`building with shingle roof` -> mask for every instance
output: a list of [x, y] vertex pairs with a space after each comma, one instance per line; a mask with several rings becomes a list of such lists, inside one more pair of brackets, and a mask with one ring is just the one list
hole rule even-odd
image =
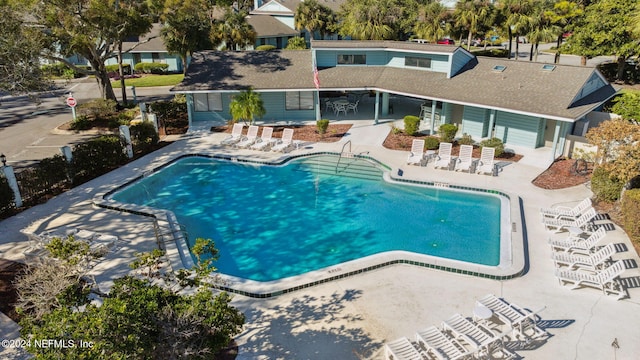
[[[312, 120], [320, 118], [321, 104], [320, 99], [337, 92], [348, 93], [368, 92], [375, 96], [373, 118], [388, 117], [392, 109], [392, 96], [423, 100], [427, 111], [420, 114], [423, 121], [432, 123], [430, 129], [437, 129], [437, 124], [450, 123], [457, 125], [477, 141], [490, 137], [497, 137], [507, 144], [532, 148], [551, 146], [562, 152], [561, 147], [567, 135], [572, 133], [576, 122], [586, 121], [587, 114], [597, 109], [618, 91], [594, 68], [507, 60], [499, 58], [477, 57], [462, 48], [454, 46], [387, 41], [313, 41], [311, 50], [260, 52], [226, 52], [208, 51], [195, 54], [184, 81], [171, 91], [186, 93], [190, 102], [190, 122], [196, 122], [211, 119], [229, 119], [228, 105], [234, 93], [251, 88], [262, 95], [267, 107], [266, 120]], [[316, 90], [313, 74], [313, 64], [317, 64], [320, 87]]]

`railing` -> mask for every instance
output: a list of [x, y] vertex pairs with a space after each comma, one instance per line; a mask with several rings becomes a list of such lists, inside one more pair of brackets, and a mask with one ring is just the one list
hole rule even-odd
[[[351, 149], [351, 144], [352, 146], [351, 140], [348, 140], [342, 147], [339, 158], [336, 164], [335, 172], [337, 175], [340, 162], [344, 154], [345, 157], [353, 158], [354, 157], [352, 152]], [[345, 152], [345, 148], [348, 144], [349, 146], [349, 150], [346, 154]]]

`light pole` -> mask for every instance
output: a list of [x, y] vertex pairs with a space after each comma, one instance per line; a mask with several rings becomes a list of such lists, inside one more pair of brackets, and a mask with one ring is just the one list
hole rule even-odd
[[3, 153], [1, 154], [0, 155], [0, 162], [2, 162], [2, 166], [5, 167], [6, 167], [6, 157]]

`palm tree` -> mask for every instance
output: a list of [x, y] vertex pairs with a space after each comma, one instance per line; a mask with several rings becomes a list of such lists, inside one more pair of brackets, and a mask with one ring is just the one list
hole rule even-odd
[[493, 6], [486, 0], [465, 0], [457, 3], [453, 16], [457, 24], [465, 28], [468, 32], [467, 49], [469, 51], [472, 41], [473, 35], [478, 33], [481, 28], [486, 26], [493, 12]]
[[163, 15], [164, 25], [161, 31], [161, 35], [164, 43], [167, 49], [170, 53], [178, 54], [181, 58], [183, 71], [186, 73], [187, 65], [187, 58], [195, 51], [211, 48], [211, 42], [208, 36], [211, 29], [211, 23], [206, 12], [206, 7], [203, 1], [197, 0], [179, 1], [181, 0], [172, 0], [165, 2], [167, 6]]
[[247, 13], [241, 11], [239, 12], [235, 12], [231, 9], [227, 9], [221, 21], [215, 21], [210, 35], [212, 42], [216, 45], [225, 44], [226, 48], [233, 51], [255, 44], [257, 33], [253, 28], [246, 20]]
[[447, 8], [438, 2], [432, 2], [420, 7], [418, 14], [418, 20], [414, 26], [413, 33], [419, 38], [428, 40], [434, 42], [448, 34], [450, 30], [450, 22], [451, 18], [450, 13]]
[[250, 87], [248, 90], [241, 92], [237, 95], [234, 96], [229, 106], [231, 115], [234, 122], [242, 120], [246, 125], [247, 121], [250, 126], [256, 116], [261, 118], [266, 112], [263, 101], [259, 93], [253, 91]]
[[511, 46], [512, 40], [515, 36], [516, 42], [516, 60], [518, 59], [517, 55], [519, 51], [519, 43], [518, 41], [520, 36], [526, 34], [529, 30], [531, 19], [530, 15], [533, 10], [533, 4], [532, 0], [505, 0], [501, 5], [500, 9], [503, 13], [503, 15], [506, 19], [504, 25], [508, 35], [509, 41], [508, 49], [509, 59], [511, 55]]
[[556, 39], [556, 51], [554, 59], [554, 63], [559, 63], [561, 51], [561, 47], [563, 36], [567, 29], [575, 20], [583, 15], [584, 11], [580, 5], [574, 1], [564, 0], [560, 0], [554, 4], [552, 10], [547, 11], [547, 16], [551, 19], [552, 23], [560, 28], [560, 31]]
[[322, 39], [336, 23], [335, 15], [331, 9], [326, 6], [320, 4], [315, 0], [308, 0], [299, 4], [294, 15], [294, 20], [295, 28], [300, 31], [304, 29], [309, 33], [311, 39], [315, 39], [315, 33], [320, 32]]
[[530, 56], [529, 60], [532, 61], [535, 53], [535, 59], [537, 62], [538, 50], [538, 46], [540, 42], [549, 42], [554, 41], [557, 37], [562, 35], [562, 29], [553, 23], [551, 16], [551, 10], [553, 6], [552, 0], [545, 0], [536, 4], [534, 11], [531, 17], [530, 30], [527, 37], [531, 44]]
[[355, 39], [370, 40], [398, 40], [406, 37], [406, 33], [414, 26], [417, 15], [417, 2], [410, 0], [378, 0], [374, 1], [368, 0], [348, 0], [341, 6], [340, 16], [342, 20], [339, 31], [342, 36], [349, 36]]

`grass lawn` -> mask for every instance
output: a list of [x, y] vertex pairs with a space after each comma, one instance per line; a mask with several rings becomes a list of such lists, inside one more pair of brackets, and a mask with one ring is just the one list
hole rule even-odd
[[[125, 85], [128, 86], [143, 87], [166, 86], [176, 85], [182, 81], [184, 76], [183, 74], [170, 74], [166, 75], [150, 75], [137, 78], [125, 79]], [[111, 81], [113, 88], [120, 88], [121, 84], [119, 80], [117, 81]]]

